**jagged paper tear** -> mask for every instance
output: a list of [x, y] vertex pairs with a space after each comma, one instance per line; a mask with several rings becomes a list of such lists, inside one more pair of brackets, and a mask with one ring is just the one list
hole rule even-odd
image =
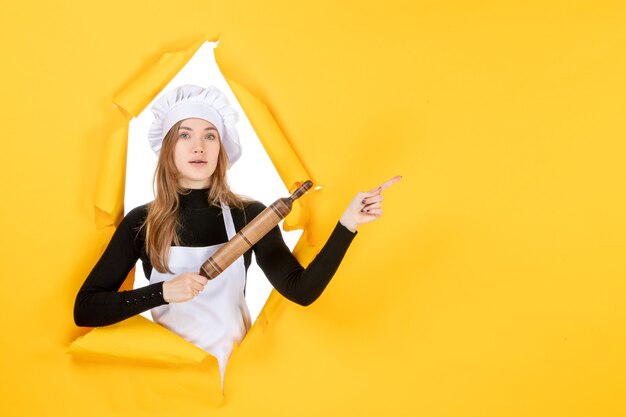
[[[193, 365], [202, 363], [209, 354], [170, 331], [140, 316], [137, 316], [114, 325], [97, 328], [74, 341], [67, 352], [83, 357], [118, 358], [156, 364], [160, 363]], [[299, 159], [265, 104], [234, 81], [227, 79], [229, 85], [246, 114], [282, 180], [291, 192], [310, 176]], [[124, 184], [129, 124], [111, 133], [104, 153], [103, 164], [95, 196], [94, 205], [96, 214], [95, 221], [98, 228], [117, 225], [123, 216]], [[155, 65], [136, 79], [112, 100], [128, 122], [139, 114], [183, 67], [199, 48], [208, 41], [202, 40], [183, 51], [164, 54]], [[315, 255], [315, 242], [309, 242], [306, 228], [309, 218], [308, 212], [319, 191], [312, 189], [304, 196], [297, 200], [293, 210], [283, 223], [284, 230], [304, 229], [304, 233], [293, 252], [305, 266]], [[278, 311], [283, 298], [273, 290], [261, 313], [243, 341], [258, 338], [267, 328], [271, 320]], [[238, 346], [235, 345], [234, 357]], [[128, 280], [133, 278], [131, 273]]]

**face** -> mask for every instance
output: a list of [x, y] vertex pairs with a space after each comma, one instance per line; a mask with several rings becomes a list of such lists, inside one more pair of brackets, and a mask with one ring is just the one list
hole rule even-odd
[[211, 179], [217, 165], [218, 157], [220, 148], [219, 135], [217, 130], [214, 125], [204, 119], [194, 118], [190, 118], [182, 121], [180, 125], [176, 142], [174, 146], [174, 163], [181, 176], [178, 181], [179, 185], [185, 188], [192, 189], [208, 188], [211, 184]]

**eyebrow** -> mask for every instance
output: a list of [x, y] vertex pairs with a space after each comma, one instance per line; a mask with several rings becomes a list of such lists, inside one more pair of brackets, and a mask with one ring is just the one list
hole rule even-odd
[[[205, 131], [208, 130], [213, 130], [217, 131], [218, 130], [214, 127], [210, 126], [211, 127], [208, 127], [204, 129]], [[192, 129], [188, 127], [184, 126], [180, 126], [179, 129], [179, 130], [184, 129], [189, 130], [191, 131]]]

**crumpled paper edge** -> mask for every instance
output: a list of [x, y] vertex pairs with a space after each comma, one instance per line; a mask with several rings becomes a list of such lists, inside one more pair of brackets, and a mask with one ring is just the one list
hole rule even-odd
[[95, 328], [89, 333], [76, 339], [69, 347], [68, 352], [78, 356], [89, 356], [122, 357], [133, 360], [150, 363], [199, 364], [209, 357], [208, 353], [161, 326], [141, 316], [137, 315], [123, 321], [107, 326]]

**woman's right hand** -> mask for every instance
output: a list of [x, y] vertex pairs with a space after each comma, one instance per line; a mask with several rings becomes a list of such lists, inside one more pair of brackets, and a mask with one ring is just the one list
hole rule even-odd
[[169, 303], [173, 303], [189, 301], [200, 293], [204, 288], [208, 280], [207, 278], [198, 274], [190, 272], [185, 272], [172, 279], [163, 283], [163, 299]]

